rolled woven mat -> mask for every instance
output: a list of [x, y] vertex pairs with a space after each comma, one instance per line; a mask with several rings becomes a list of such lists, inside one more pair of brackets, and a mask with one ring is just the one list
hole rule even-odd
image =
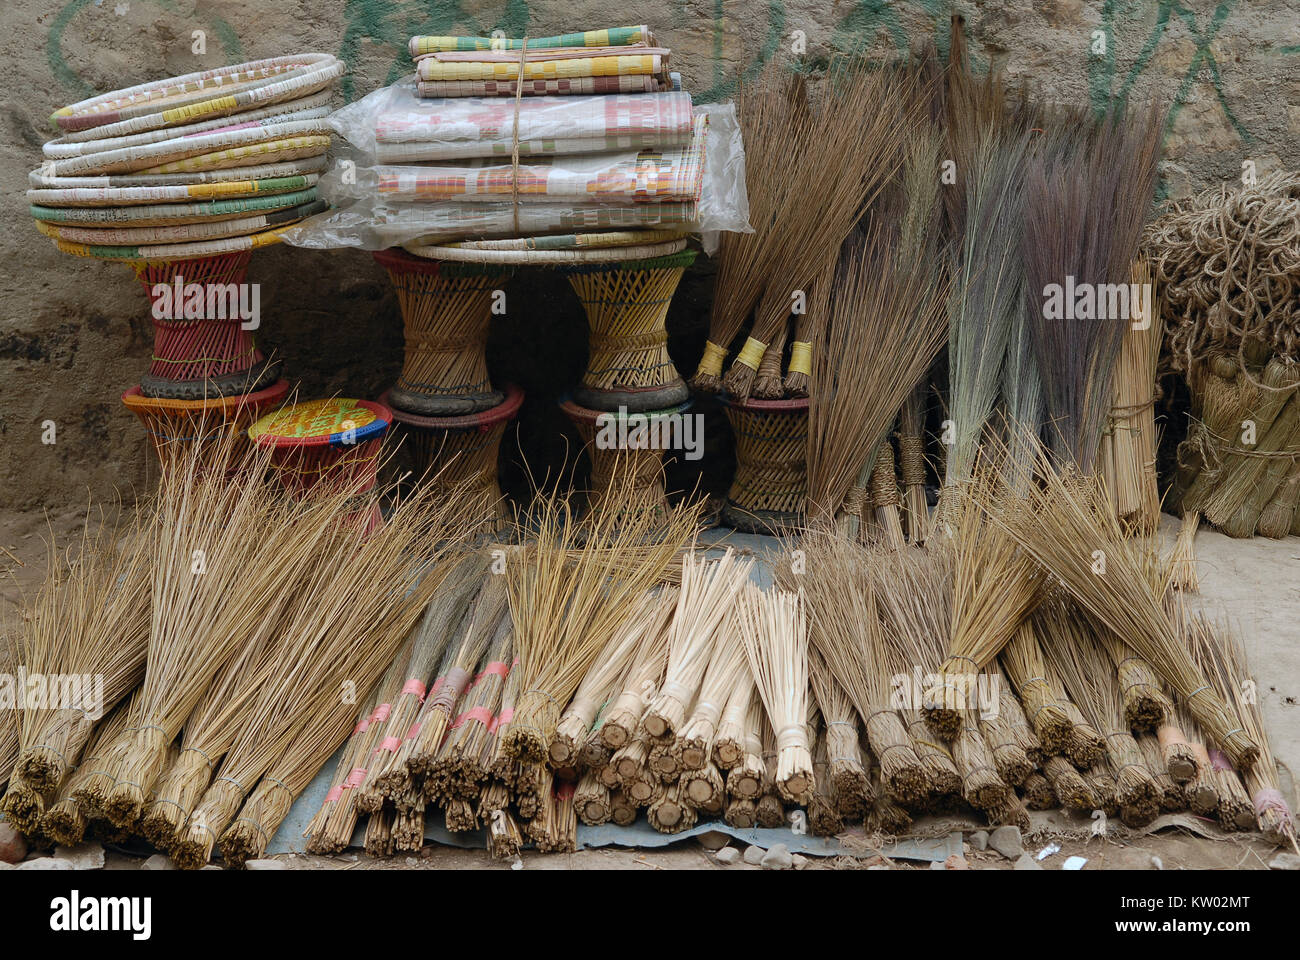
[[54, 238], [78, 243], [115, 245], [120, 244], [155, 244], [189, 242], [239, 236], [263, 231], [272, 227], [290, 224], [328, 209], [328, 204], [321, 199], [301, 205], [255, 216], [167, 226], [123, 227], [86, 227], [54, 225], [36, 221], [37, 228], [43, 233]]
[[666, 435], [673, 425], [683, 423], [681, 419], [692, 403], [688, 400], [671, 408], [631, 413], [591, 410], [572, 401], [561, 402], [560, 408], [574, 423], [588, 451], [592, 466], [588, 489], [589, 504], [593, 510], [607, 497], [624, 490], [623, 484], [631, 481], [630, 499], [622, 507], [630, 511], [651, 510], [658, 514], [666, 513], [664, 469], [665, 448], [672, 438]]
[[106, 189], [152, 187], [197, 187], [207, 185], [217, 185], [237, 181], [255, 181], [321, 173], [327, 165], [327, 158], [321, 156], [270, 164], [194, 172], [187, 174], [123, 174], [83, 177], [61, 177], [43, 174], [39, 169], [29, 173], [29, 185], [34, 189]]
[[[520, 56], [509, 52], [435, 53], [419, 58], [416, 64], [418, 81], [428, 83], [467, 81], [513, 81], [521, 76], [526, 81], [548, 81], [608, 77], [644, 76], [654, 78], [665, 88], [669, 86], [669, 52], [666, 48], [632, 47], [627, 50], [636, 52], [614, 53], [615, 48], [566, 48], [549, 51], [527, 51], [520, 64]], [[472, 56], [484, 59], [463, 59]]]
[[586, 313], [589, 331], [589, 356], [580, 387], [574, 391], [575, 400], [587, 407], [602, 410], [626, 409], [635, 412], [668, 408], [689, 399], [689, 389], [673, 363], [667, 349], [666, 314], [684, 270], [695, 260], [695, 250], [684, 250], [676, 254], [651, 259], [627, 260], [607, 265], [566, 266], [558, 268], [566, 274]]
[[381, 396], [379, 402], [391, 406], [394, 423], [399, 424], [402, 447], [418, 482], [429, 483], [448, 490], [466, 485], [486, 489], [490, 500], [496, 504], [494, 514], [498, 524], [507, 518], [507, 509], [497, 482], [499, 450], [502, 438], [509, 423], [517, 415], [524, 398], [524, 392], [514, 385], [507, 385], [503, 401], [493, 408], [464, 416], [450, 417], [425, 417], [403, 411], [389, 403], [389, 393]]
[[[654, 75], [626, 75], [618, 76], [575, 77], [532, 79], [524, 80], [523, 96], [577, 96], [656, 93], [673, 89], [671, 82]], [[507, 97], [516, 96], [516, 80], [481, 79], [477, 80], [421, 81], [416, 85], [419, 97], [434, 98]]]
[[153, 398], [145, 396], [138, 385], [122, 394], [121, 401], [141, 422], [162, 462], [166, 464], [165, 448], [169, 443], [200, 440], [213, 435], [229, 424], [245, 427], [268, 411], [280, 405], [289, 392], [289, 382], [283, 379], [257, 392], [226, 397], [183, 400]]
[[203, 184], [126, 187], [84, 187], [29, 189], [25, 196], [32, 205], [50, 207], [101, 207], [174, 203], [207, 198], [241, 199], [299, 192], [315, 187], [320, 179], [317, 173], [248, 180], [236, 180]]
[[288, 227], [278, 227], [261, 233], [217, 240], [185, 243], [131, 246], [110, 246], [75, 244], [64, 241], [56, 241], [56, 245], [60, 251], [83, 257], [110, 260], [137, 261], [191, 259], [244, 250], [253, 250], [280, 242], [280, 234]]
[[327, 87], [346, 71], [342, 61], [327, 53], [308, 53], [260, 60], [145, 83], [93, 97], [57, 110], [51, 116], [52, 123], [69, 134], [68, 140], [91, 139], [127, 135], [156, 128], [181, 126], [207, 118], [227, 116], [279, 102], [301, 99]]
[[[637, 44], [653, 45], [655, 39], [647, 25], [637, 25], [568, 33], [549, 37], [527, 38], [528, 47], [535, 50], [568, 47], [594, 47], [621, 46]], [[515, 38], [416, 35], [408, 40], [408, 52], [413, 59], [433, 52], [453, 51], [514, 50], [522, 48], [524, 40]]]
[[184, 138], [255, 123], [266, 125], [327, 117], [330, 112], [329, 103], [333, 92], [327, 89], [303, 99], [279, 103], [240, 114], [237, 118], [224, 117], [212, 118], [179, 127], [155, 129], [127, 135], [77, 140], [61, 138], [46, 142], [42, 148], [43, 156], [54, 160], [146, 146], [172, 139]]
[[384, 438], [392, 419], [392, 411], [381, 403], [343, 398], [329, 398], [290, 405], [260, 418], [248, 428], [248, 440], [273, 449], [272, 464], [282, 485], [294, 495], [303, 496], [324, 483], [334, 490], [347, 491], [358, 498], [358, 510], [354, 515], [368, 533], [382, 523], [378, 503], [368, 496], [375, 486], [379, 458]]
[[607, 248], [648, 245], [686, 239], [687, 234], [677, 231], [610, 231], [574, 234], [564, 234], [485, 240], [469, 240], [445, 244], [447, 248], [474, 250], [566, 250], [592, 248], [601, 249]]
[[393, 405], [403, 411], [428, 417], [460, 416], [485, 411], [501, 405], [505, 394], [493, 389], [487, 370], [485, 353], [493, 296], [509, 276], [506, 270], [420, 258], [396, 249], [375, 252], [373, 256], [388, 272], [396, 292], [403, 319], [405, 342], [404, 364], [396, 385], [387, 393]]
[[802, 523], [807, 489], [806, 452], [809, 401], [805, 399], [767, 401], [754, 399], [738, 401], [723, 397], [724, 404], [735, 435], [737, 468], [722, 514], [723, 522], [743, 532], [771, 534]]
[[96, 226], [138, 227], [201, 223], [242, 217], [257, 213], [268, 213], [300, 206], [318, 199], [317, 188], [311, 187], [303, 190], [266, 196], [213, 200], [200, 203], [170, 203], [117, 207], [62, 207], [32, 206], [29, 211], [35, 220], [53, 224], [74, 224], [87, 227]]

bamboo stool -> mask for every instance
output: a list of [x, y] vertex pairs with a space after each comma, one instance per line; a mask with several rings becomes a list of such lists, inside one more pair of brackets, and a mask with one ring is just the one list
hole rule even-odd
[[735, 434], [737, 467], [722, 513], [723, 522], [742, 532], [771, 534], [803, 522], [807, 487], [806, 452], [809, 401], [805, 398], [789, 400], [733, 400], [724, 398], [728, 418]]

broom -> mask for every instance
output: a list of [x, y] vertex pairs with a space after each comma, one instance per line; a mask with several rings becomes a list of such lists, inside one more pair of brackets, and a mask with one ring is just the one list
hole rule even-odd
[[[1148, 560], [1127, 544], [1114, 516], [1096, 507], [1100, 500], [1095, 482], [1071, 475], [1069, 481], [1044, 454], [1036, 457], [1041, 483], [1030, 488], [1022, 503], [986, 502], [982, 504], [998, 524], [1006, 527], [1022, 548], [1059, 580], [1074, 599], [1098, 621], [1123, 637], [1186, 703], [1197, 720], [1217, 742], [1239, 770], [1251, 767], [1260, 747], [1237, 727], [1221, 697], [1214, 693], [1187, 653], [1163, 604], [1163, 588], [1152, 581]], [[1095, 571], [1097, 549], [1104, 554], [1107, 574], [1100, 576]]]
[[594, 771], [587, 770], [575, 788], [574, 803], [577, 814], [584, 824], [595, 826], [609, 822], [612, 815], [610, 789], [598, 780]]
[[[301, 609], [287, 628], [296, 648], [275, 682], [262, 688], [255, 714], [221, 764], [220, 773], [191, 816], [172, 853], [179, 866], [194, 868], [207, 861], [216, 840], [256, 782], [288, 747], [311, 718], [319, 715], [347, 682], [367, 691], [391, 663], [433, 595], [442, 585], [451, 565], [439, 561], [460, 546], [456, 536], [464, 534], [466, 517], [473, 520], [489, 508], [481, 492], [448, 499], [443, 491], [417, 487], [396, 505], [386, 524], [360, 541], [329, 572], [312, 580], [300, 603]], [[387, 588], [359, 593], [354, 587], [356, 569], [368, 570]]]
[[1065, 706], [1065, 694], [1048, 670], [1039, 641], [1040, 634], [1045, 632], [1042, 613], [1019, 625], [1016, 633], [1003, 650], [1000, 657], [1002, 666], [1014, 686], [1035, 734], [1048, 754], [1064, 753], [1071, 740], [1074, 724]]
[[125, 528], [100, 526], [92, 535], [88, 516], [78, 548], [63, 565], [50, 543], [47, 577], [25, 617], [27, 627], [20, 639], [21, 663], [28, 676], [79, 678], [104, 686], [93, 690], [70, 690], [79, 702], [54, 704], [24, 702], [17, 725], [21, 735], [16, 763], [5, 767], [41, 794], [49, 793], [63, 782], [71, 761], [85, 746], [99, 717], [113, 709], [142, 679], [149, 624], [147, 536], [138, 518]]
[[833, 836], [843, 831], [845, 826], [844, 820], [838, 811], [829, 769], [830, 764], [826, 740], [826, 727], [820, 724], [815, 727], [810, 726], [810, 737], [815, 745], [813, 753], [813, 767], [816, 786], [806, 811], [809, 831], [814, 836]]
[[[95, 726], [77, 766], [69, 772], [59, 789], [53, 803], [44, 812], [39, 823], [39, 833], [59, 845], [71, 847], [80, 844], [85, 837], [88, 824], [88, 811], [74, 797], [75, 790], [93, 773], [97, 772], [107, 757], [107, 750], [117, 740], [125, 729], [131, 706], [130, 699], [120, 703]], [[18, 829], [21, 825], [11, 819]]]
[[740, 763], [746, 751], [747, 715], [756, 693], [752, 676], [746, 669], [740, 671], [725, 700], [725, 705], [714, 736], [711, 757], [715, 765], [722, 771], [729, 771]]
[[808, 710], [808, 635], [803, 596], [779, 590], [763, 591], [749, 583], [735, 598], [737, 622], [757, 688], [775, 735], [778, 754], [775, 783], [782, 800], [806, 806], [814, 788], [810, 749], [805, 721]]
[[763, 713], [760, 698], [760, 722], [762, 729], [762, 759], [764, 767], [763, 792], [757, 801], [755, 807], [755, 815], [759, 826], [770, 828], [786, 826], [784, 802], [776, 785], [778, 750], [774, 732]]
[[731, 692], [737, 688], [752, 689], [753, 681], [748, 677], [749, 669], [744, 646], [735, 632], [733, 623], [725, 618], [717, 627], [717, 636], [711, 659], [701, 682], [689, 718], [677, 734], [674, 749], [680, 757], [683, 768], [688, 771], [704, 769], [712, 753], [722, 716], [722, 709], [726, 706]]
[[669, 629], [667, 666], [663, 683], [647, 707], [642, 719], [642, 725], [649, 736], [660, 741], [671, 740], [688, 719], [687, 713], [699, 690], [716, 644], [727, 637], [723, 621], [749, 578], [754, 561], [739, 558], [729, 547], [721, 559], [714, 561], [686, 556], [682, 558], [682, 579], [678, 603]]
[[899, 416], [898, 439], [900, 478], [903, 489], [903, 512], [908, 543], [923, 544], [928, 536], [929, 522], [929, 509], [925, 490], [926, 468], [924, 432], [924, 403], [928, 385], [922, 381], [912, 392], [904, 403]]
[[[662, 682], [667, 661], [669, 628], [679, 602], [680, 590], [675, 585], [658, 588], [654, 618], [646, 627], [641, 641], [622, 681], [621, 690], [603, 714], [599, 732], [602, 743], [611, 750], [616, 750], [628, 743], [637, 730], [641, 718]], [[684, 570], [681, 563], [674, 565]]]
[[[696, 534], [702, 503], [684, 504], [656, 517], [648, 511], [625, 511], [620, 508], [631, 489], [631, 478], [625, 476], [578, 527], [566, 500], [542, 499], [534, 508], [535, 540], [514, 552], [505, 571], [521, 679], [521, 692], [513, 721], [502, 739], [507, 756], [540, 763], [553, 736], [562, 707], [571, 698], [586, 671], [617, 628], [627, 606], [655, 582], [668, 559]], [[653, 546], [637, 555], [620, 556], [622, 548], [649, 543]], [[578, 549], [575, 561], [568, 560], [571, 549]]]
[[726, 790], [729, 797], [756, 805], [768, 785], [767, 767], [763, 755], [763, 730], [765, 725], [762, 703], [756, 690], [752, 688], [744, 719], [741, 753], [737, 761], [727, 772]]
[[863, 818], [872, 803], [870, 778], [864, 766], [859, 742], [860, 728], [857, 715], [846, 692], [834, 679], [824, 659], [816, 649], [810, 649], [808, 655], [810, 675], [816, 703], [824, 720], [824, 746], [826, 769], [824, 778], [832, 796], [834, 809], [842, 817]]
[[[931, 790], [926, 771], [894, 706], [889, 681], [887, 646], [877, 612], [877, 596], [869, 580], [863, 576], [860, 564], [861, 549], [836, 536], [808, 533], [800, 542], [811, 575], [801, 576], [811, 621], [810, 639], [862, 718], [869, 744], [880, 765], [883, 784], [897, 800], [914, 806], [923, 802]], [[780, 584], [787, 586], [783, 566], [776, 567]]]
[[553, 769], [577, 765], [580, 746], [585, 742], [598, 714], [626, 673], [630, 663], [656, 617], [658, 602], [655, 590], [648, 590], [634, 600], [628, 617], [619, 625], [582, 680], [561, 717], [548, 749], [548, 761]]

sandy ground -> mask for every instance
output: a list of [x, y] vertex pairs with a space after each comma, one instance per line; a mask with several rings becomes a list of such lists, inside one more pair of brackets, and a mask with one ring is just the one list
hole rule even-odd
[[[1195, 542], [1202, 589], [1196, 601], [1240, 630], [1259, 688], [1259, 695], [1275, 756], [1283, 767], [1283, 788], [1294, 811], [1298, 805], [1291, 771], [1300, 769], [1300, 560], [1300, 538], [1235, 540], [1202, 528]], [[1086, 869], [1155, 869], [1154, 855], [1164, 869], [1263, 869], [1274, 849], [1260, 840], [1241, 838], [1213, 841], [1177, 829], [1126, 840], [1096, 838], [1059, 840], [1062, 850], [1042, 861], [1046, 869], [1058, 869], [1068, 855], [1087, 857]], [[69, 509], [48, 514], [0, 512], [0, 623], [12, 621], [21, 592], [38, 584], [43, 575], [45, 552], [43, 539], [51, 532], [63, 543], [80, 528], [82, 512]], [[604, 848], [563, 855], [523, 854], [523, 869], [722, 869], [698, 840], [688, 839], [668, 848], [644, 851]], [[377, 861], [356, 850], [336, 857], [278, 856], [291, 869], [414, 869], [432, 867], [447, 869], [510, 869], [509, 865], [493, 862], [481, 851], [428, 846], [420, 854]], [[109, 849], [107, 869], [134, 869], [144, 861], [139, 849]], [[1010, 869], [1011, 863], [992, 851], [970, 850], [966, 852], [971, 868]], [[807, 869], [830, 869], [873, 864], [873, 860], [811, 859]], [[893, 860], [885, 865], [902, 869], [928, 868], [928, 864]], [[1166, 516], [1163, 528], [1169, 537], [1177, 530], [1177, 520]], [[1036, 853], [1047, 840], [1026, 841], [1026, 849]], [[725, 869], [759, 869], [741, 864]]]

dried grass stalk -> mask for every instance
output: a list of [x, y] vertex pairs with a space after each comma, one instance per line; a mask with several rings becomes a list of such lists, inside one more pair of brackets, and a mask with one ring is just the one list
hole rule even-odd
[[859, 744], [860, 730], [857, 714], [847, 694], [834, 678], [820, 653], [815, 649], [809, 649], [809, 669], [816, 701], [824, 720], [828, 788], [836, 810], [841, 816], [859, 819], [864, 817], [872, 799], [870, 781]]
[[681, 760], [682, 767], [687, 771], [703, 769], [709, 760], [722, 719], [722, 713], [732, 691], [738, 689], [753, 690], [753, 683], [744, 646], [736, 632], [730, 618], [724, 618], [718, 628], [717, 638], [712, 657], [702, 681], [688, 720], [678, 733], [674, 748]]
[[603, 712], [599, 733], [602, 741], [612, 751], [627, 744], [638, 728], [640, 719], [662, 683], [667, 664], [669, 628], [680, 597], [679, 587], [662, 585], [656, 594], [657, 600], [654, 617], [649, 624], [622, 681], [621, 688], [609, 707]]

